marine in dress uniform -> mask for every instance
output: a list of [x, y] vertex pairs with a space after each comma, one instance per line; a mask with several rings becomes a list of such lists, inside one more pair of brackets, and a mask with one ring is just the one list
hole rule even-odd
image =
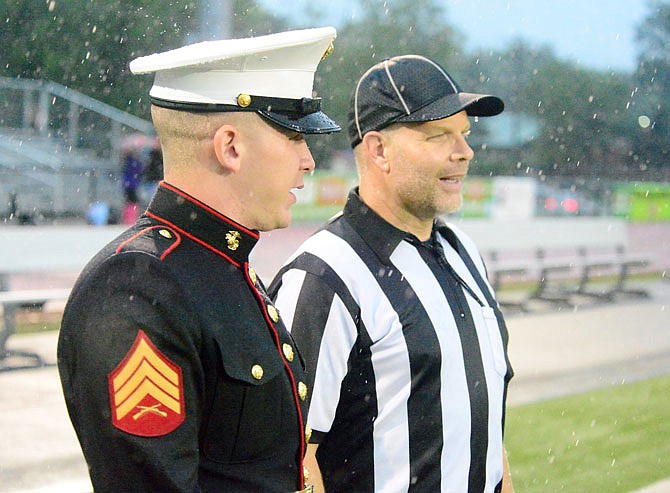
[[[81, 273], [65, 309], [58, 345], [58, 364], [68, 410], [89, 468], [95, 491], [210, 492], [281, 492], [308, 491], [302, 460], [310, 434], [304, 423], [307, 389], [303, 359], [248, 259], [261, 233], [230, 218], [192, 194], [166, 181], [160, 184], [145, 214], [129, 229], [99, 252]], [[315, 67], [335, 37], [335, 29], [325, 28], [290, 32], [256, 38], [203, 43], [143, 58], [130, 64], [135, 72], [157, 72], [151, 93], [153, 105], [180, 111], [199, 112], [254, 111], [265, 121], [298, 133], [325, 133], [340, 130], [320, 109], [320, 101], [310, 98]], [[277, 90], [276, 82], [284, 76], [293, 83]]]

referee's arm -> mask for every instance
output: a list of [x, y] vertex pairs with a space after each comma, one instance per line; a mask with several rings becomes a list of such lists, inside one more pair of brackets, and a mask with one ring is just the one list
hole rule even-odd
[[507, 455], [507, 454], [505, 449], [503, 445], [503, 480], [502, 489], [501, 493], [514, 493], [514, 491]]
[[316, 457], [316, 452], [318, 448], [318, 444], [312, 444], [308, 444], [304, 462], [305, 466], [309, 472], [309, 478], [305, 481], [314, 487], [314, 493], [325, 493], [325, 489], [324, 487], [320, 469]]
[[[324, 275], [320, 276], [297, 269], [288, 269], [278, 275], [272, 283], [269, 292], [296, 342], [297, 346], [305, 361], [308, 388], [310, 389], [308, 396], [309, 409], [306, 421], [313, 430], [313, 440], [318, 442], [325, 432], [320, 430], [329, 430], [338, 405], [341, 385], [346, 375], [348, 358], [357, 337], [357, 326], [351, 313], [358, 308], [342, 299], [352, 300], [345, 286], [340, 284], [340, 290], [333, 288]], [[304, 464], [309, 472], [309, 484], [313, 485], [316, 493], [321, 493], [325, 491], [319, 466], [316, 457], [317, 443], [308, 443]]]

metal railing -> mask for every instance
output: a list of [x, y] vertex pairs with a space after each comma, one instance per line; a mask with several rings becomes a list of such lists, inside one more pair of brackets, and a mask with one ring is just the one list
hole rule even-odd
[[[99, 196], [104, 193], [115, 194], [114, 185], [108, 183], [120, 172], [123, 139], [132, 134], [156, 135], [151, 122], [127, 113], [62, 85], [48, 81], [4, 77], [0, 76], [0, 179], [0, 201], [7, 205], [7, 197], [20, 193], [22, 208], [49, 214], [83, 214], [90, 202], [98, 200], [113, 201], [118, 197]], [[0, 204], [0, 216], [7, 210]]]
[[[150, 135], [155, 133], [152, 123], [108, 105], [67, 87], [53, 82], [40, 80], [0, 77], [0, 91], [12, 90], [21, 92], [20, 98], [6, 98], [0, 122], [0, 126], [33, 130], [35, 135], [48, 138], [59, 137], [68, 145], [74, 148], [82, 147], [81, 136], [82, 131], [81, 118], [83, 111], [91, 112], [99, 120], [107, 120], [110, 125], [101, 125], [109, 127], [108, 141], [111, 152], [106, 153], [110, 160], [120, 157], [120, 143], [123, 136], [130, 129], [137, 132]], [[67, 104], [67, 110], [57, 106], [59, 99]], [[100, 121], [96, 124], [89, 124], [93, 130], [100, 126]], [[14, 106], [13, 111], [9, 104]], [[20, 114], [20, 119], [15, 117]]]

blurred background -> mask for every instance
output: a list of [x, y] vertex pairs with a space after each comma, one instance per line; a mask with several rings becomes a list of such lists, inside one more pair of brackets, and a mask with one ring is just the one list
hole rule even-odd
[[[289, 29], [333, 25], [339, 30], [334, 53], [319, 66], [314, 89], [330, 115], [346, 126], [348, 99], [356, 80], [368, 66], [388, 56], [415, 52], [439, 60], [465, 89], [499, 95], [507, 102], [503, 116], [478, 122], [471, 138], [475, 156], [465, 194], [464, 217], [617, 216], [635, 222], [670, 221], [669, 109], [670, 93], [670, 2], [657, 0], [565, 1], [421, 0], [297, 1], [257, 0], [147, 2], [139, 0], [118, 0], [107, 2], [2, 0], [0, 73], [0, 216], [5, 222], [27, 224], [86, 221], [93, 224], [123, 222], [129, 201], [140, 209], [149, 198], [158, 174], [150, 170], [151, 152], [159, 147], [150, 122], [148, 94], [152, 76], [133, 76], [128, 69], [129, 59], [203, 40], [260, 35]], [[356, 178], [346, 133], [309, 140], [318, 169], [295, 210], [296, 219], [322, 219], [340, 207], [350, 185]]]
[[[517, 371], [510, 388], [506, 441], [517, 492], [592, 491], [661, 493], [670, 491], [670, 375], [670, 285], [667, 274], [670, 261], [670, 0], [244, 0], [107, 0], [0, 0], [0, 306], [0, 436], [8, 446], [0, 447], [0, 490], [21, 493], [91, 491], [86, 467], [64, 407], [55, 362], [55, 348], [64, 302], [84, 262], [142, 212], [163, 172], [159, 145], [151, 123], [148, 94], [153, 76], [133, 76], [127, 66], [133, 58], [205, 40], [262, 35], [292, 29], [332, 25], [339, 29], [334, 53], [318, 66], [314, 95], [323, 98], [324, 110], [346, 128], [349, 97], [363, 70], [386, 57], [414, 52], [437, 60], [468, 91], [497, 94], [507, 103], [503, 115], [474, 123], [470, 142], [476, 153], [464, 189], [464, 207], [451, 219], [473, 236], [484, 255], [510, 330], [510, 357]], [[293, 226], [263, 235], [250, 261], [267, 282], [296, 247], [343, 204], [357, 177], [345, 132], [308, 140], [318, 166], [293, 206]]]

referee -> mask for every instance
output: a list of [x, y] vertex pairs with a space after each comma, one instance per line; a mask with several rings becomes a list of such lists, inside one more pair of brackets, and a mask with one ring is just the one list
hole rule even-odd
[[465, 234], [437, 217], [461, 207], [461, 187], [474, 153], [467, 143], [471, 116], [492, 116], [502, 112], [504, 105], [498, 97], [462, 92], [440, 65], [421, 56], [410, 55], [388, 59], [370, 68], [358, 81], [351, 102], [348, 129], [360, 179], [359, 187], [351, 191], [343, 213], [306, 241], [278, 274], [269, 291], [306, 359], [310, 406], [307, 422], [313, 429], [306, 459], [319, 465], [310, 467], [313, 483], [329, 492], [512, 492], [503, 443], [504, 411], [507, 386], [513, 373], [507, 357], [508, 334], [477, 248]]

